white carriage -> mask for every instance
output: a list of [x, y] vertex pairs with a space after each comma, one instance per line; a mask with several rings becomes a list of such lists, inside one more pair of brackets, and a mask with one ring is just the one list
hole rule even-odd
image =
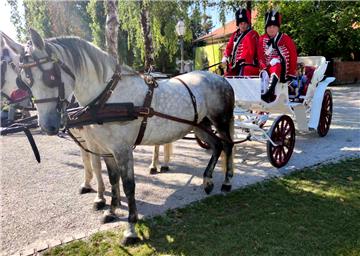
[[[323, 79], [328, 63], [324, 57], [320, 56], [309, 56], [307, 57], [298, 57], [298, 62], [305, 63], [305, 72], [309, 71], [307, 75], [310, 82], [305, 89], [303, 94], [296, 98], [295, 95], [289, 95], [288, 83], [277, 83], [275, 91], [276, 99], [269, 104], [261, 99], [261, 83], [260, 78], [252, 78], [226, 77], [227, 81], [232, 85], [235, 93], [235, 140], [242, 139], [267, 143], [267, 152], [270, 163], [275, 167], [279, 168], [287, 164], [292, 154], [295, 144], [295, 126], [292, 118], [296, 119], [296, 127], [298, 131], [307, 132], [314, 130], [322, 137], [328, 133], [330, 127], [332, 115], [332, 95], [328, 85], [335, 80], [334, 76]], [[269, 130], [265, 130], [263, 126], [264, 122], [271, 114], [277, 114]]]

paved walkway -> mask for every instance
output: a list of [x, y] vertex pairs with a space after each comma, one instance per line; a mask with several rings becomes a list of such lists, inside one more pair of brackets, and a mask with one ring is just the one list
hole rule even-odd
[[[92, 204], [95, 194], [78, 195], [78, 190], [83, 178], [83, 166], [80, 159], [78, 147], [71, 141], [43, 135], [35, 131], [35, 138], [41, 154], [42, 160], [41, 164], [37, 164], [25, 137], [21, 134], [1, 137], [1, 175], [0, 179], [1, 217], [1, 251], [4, 256], [20, 252], [27, 254], [74, 239], [84, 237], [101, 229], [106, 229], [123, 224], [127, 217], [126, 205], [119, 210], [120, 220], [116, 223], [101, 225], [99, 221], [102, 215], [102, 211], [96, 212], [92, 210]], [[330, 132], [326, 137], [320, 138], [315, 134], [305, 134], [297, 135], [295, 151], [288, 165], [280, 169], [273, 168], [266, 158], [266, 145], [254, 142], [247, 142], [237, 147], [235, 160], [236, 168], [233, 184], [234, 189], [274, 176], [285, 174], [296, 169], [353, 156], [360, 157], [360, 87], [332, 87], [334, 99], [334, 114]], [[140, 216], [149, 216], [163, 213], [166, 209], [182, 206], [205, 197], [202, 187], [202, 173], [210, 157], [209, 153], [199, 148], [194, 141], [182, 140], [175, 143], [173, 159], [171, 165], [171, 172], [149, 176], [147, 168], [151, 161], [152, 147], [137, 147], [135, 151], [136, 194], [138, 208]], [[223, 176], [218, 166], [214, 175], [215, 188], [212, 194], [219, 193]], [[106, 200], [110, 202], [110, 187], [104, 166], [103, 174], [106, 185]]]

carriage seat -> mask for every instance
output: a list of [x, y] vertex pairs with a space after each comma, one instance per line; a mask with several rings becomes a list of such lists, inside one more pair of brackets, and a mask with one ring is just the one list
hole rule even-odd
[[12, 103], [16, 103], [21, 102], [25, 100], [30, 98], [30, 97], [29, 93], [26, 90], [18, 89], [14, 91], [13, 91], [10, 96], [11, 102]]
[[307, 77], [307, 81], [304, 87], [304, 89], [300, 97], [302, 96], [305, 97], [308, 93], [309, 88], [311, 87], [311, 95], [319, 82], [323, 79], [327, 66], [328, 62], [326, 61], [325, 57], [321, 56], [306, 56], [304, 57], [298, 57], [297, 62], [300, 63], [304, 63], [305, 65], [305, 74]]
[[305, 66], [305, 75], [307, 78], [307, 80], [304, 86], [304, 88], [301, 95], [306, 95], [307, 89], [311, 81], [313, 76], [316, 69], [316, 67], [312, 66]]

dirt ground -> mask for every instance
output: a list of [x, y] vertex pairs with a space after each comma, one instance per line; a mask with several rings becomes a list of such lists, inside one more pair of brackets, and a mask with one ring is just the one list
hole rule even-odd
[[[0, 193], [1, 225], [1, 255], [9, 255], [21, 252], [25, 254], [52, 246], [89, 235], [97, 231], [123, 225], [127, 216], [126, 199], [122, 197], [123, 206], [118, 211], [120, 221], [110, 224], [100, 224], [102, 211], [93, 211], [92, 204], [96, 193], [81, 195], [77, 192], [83, 180], [83, 165], [81, 161], [78, 147], [69, 138], [49, 137], [36, 130], [34, 136], [43, 161], [39, 164], [36, 162], [26, 138], [22, 133], [0, 137], [1, 151]], [[278, 169], [271, 166], [267, 158], [266, 145], [254, 142], [247, 142], [236, 147], [235, 166], [235, 174], [232, 182], [233, 190], [271, 177], [285, 174], [297, 169], [354, 156], [360, 157], [360, 87], [342, 87], [332, 87], [334, 102], [334, 114], [330, 132], [326, 137], [320, 138], [315, 133], [297, 134], [295, 150], [290, 161], [285, 167]], [[141, 217], [159, 214], [170, 208], [180, 207], [207, 196], [202, 189], [202, 175], [210, 156], [209, 152], [199, 148], [195, 141], [181, 140], [174, 144], [174, 154], [172, 159], [170, 172], [153, 175], [149, 175], [148, 167], [151, 161], [152, 147], [138, 146], [135, 151], [136, 195], [138, 210]], [[223, 176], [218, 163], [214, 176], [215, 187], [212, 194], [220, 193]], [[110, 187], [105, 167], [103, 163], [103, 177], [105, 182], [107, 203], [110, 202]], [[91, 183], [96, 188], [95, 180]]]

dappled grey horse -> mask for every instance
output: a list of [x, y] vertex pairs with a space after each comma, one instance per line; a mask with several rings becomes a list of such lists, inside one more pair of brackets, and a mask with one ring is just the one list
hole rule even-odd
[[[19, 70], [19, 61], [20, 55], [17, 55], [9, 46], [5, 44], [5, 39], [13, 47], [15, 47], [21, 50], [22, 46], [14, 41], [5, 34], [1, 32], [1, 85], [1, 95], [9, 99], [12, 92], [20, 88], [16, 85], [16, 80]], [[80, 190], [80, 194], [88, 193], [93, 191], [90, 183], [95, 173], [97, 183], [97, 194], [94, 203], [94, 209], [98, 210], [104, 208], [106, 201], [104, 196], [105, 188], [101, 173], [101, 160], [99, 156], [86, 152], [80, 146], [80, 151], [84, 167], [84, 181], [81, 185]], [[164, 161], [161, 167], [162, 172], [169, 170], [169, 164], [171, 153], [172, 144], [166, 144], [164, 147]], [[159, 147], [158, 145], [154, 147], [152, 162], [149, 168], [151, 174], [156, 173], [159, 165]], [[74, 128], [70, 131], [80, 140], [82, 140], [82, 130]]]
[[[121, 176], [124, 191], [128, 201], [128, 226], [125, 232], [124, 244], [132, 243], [139, 240], [135, 230], [135, 224], [138, 219], [135, 197], [135, 189], [133, 151], [133, 147], [136, 143], [142, 121], [148, 116], [146, 129], [139, 144], [144, 145], [157, 145], [172, 142], [182, 138], [193, 129], [196, 136], [210, 145], [213, 154], [204, 173], [203, 185], [206, 192], [210, 193], [213, 188], [212, 174], [221, 152], [225, 152], [226, 170], [222, 190], [228, 192], [231, 188], [231, 178], [233, 174], [232, 155], [233, 143], [231, 137], [231, 132], [233, 125], [234, 92], [226, 80], [218, 75], [202, 71], [196, 71], [171, 79], [164, 81], [159, 81], [153, 92], [151, 106], [142, 111], [137, 111], [143, 104], [149, 89], [149, 84], [128, 66], [122, 65], [119, 71], [115, 59], [90, 43], [76, 37], [55, 38], [44, 41], [36, 31], [30, 30], [33, 48], [23, 58], [21, 77], [21, 82], [26, 84], [31, 90], [38, 110], [40, 127], [49, 135], [56, 135], [62, 125], [65, 111], [62, 101], [73, 93], [81, 106], [89, 106], [98, 100], [105, 93], [110, 96], [106, 98], [106, 104], [117, 103], [123, 103], [128, 106], [135, 106], [130, 110], [137, 115], [129, 120], [117, 121], [100, 124], [96, 122], [83, 127], [85, 141], [92, 141], [88, 146], [91, 151], [106, 155], [104, 159], [107, 166], [112, 190], [111, 208], [109, 214], [113, 214], [120, 201], [119, 180]], [[118, 79], [110, 94], [106, 91], [111, 80]], [[215, 127], [221, 139], [210, 132], [211, 126]]]

